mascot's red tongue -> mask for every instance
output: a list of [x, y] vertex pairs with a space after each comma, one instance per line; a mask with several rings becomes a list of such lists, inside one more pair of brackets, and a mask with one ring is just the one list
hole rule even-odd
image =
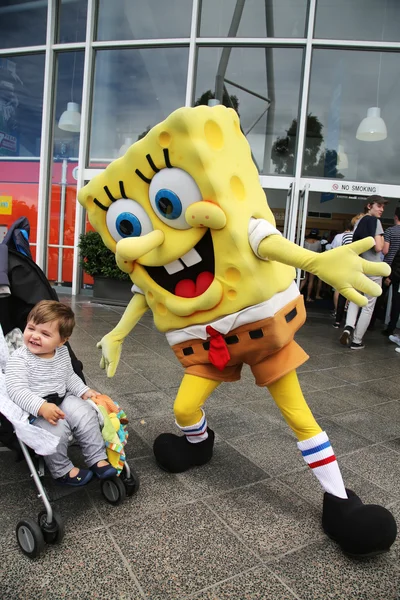
[[190, 279], [186, 279], [182, 280], [176, 285], [174, 294], [181, 297], [192, 298], [198, 296], [205, 292], [211, 284], [215, 276], [210, 272], [205, 271], [200, 273], [197, 277], [196, 282]]

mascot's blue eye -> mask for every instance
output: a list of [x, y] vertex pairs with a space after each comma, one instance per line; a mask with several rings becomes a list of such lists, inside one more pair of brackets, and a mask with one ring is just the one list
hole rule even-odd
[[118, 215], [116, 222], [116, 229], [118, 233], [122, 238], [131, 237], [139, 237], [142, 231], [142, 227], [140, 221], [136, 216], [131, 213], [127, 212], [123, 212]]
[[155, 197], [155, 203], [158, 210], [161, 215], [165, 218], [169, 220], [177, 219], [181, 216], [182, 212], [182, 204], [177, 194], [170, 190], [163, 188], [158, 191]]

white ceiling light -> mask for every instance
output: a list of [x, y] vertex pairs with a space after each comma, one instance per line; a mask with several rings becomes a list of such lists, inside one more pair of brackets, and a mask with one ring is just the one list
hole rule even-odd
[[384, 121], [380, 115], [380, 108], [376, 107], [370, 107], [367, 112], [367, 116], [361, 122], [357, 130], [356, 137], [358, 140], [365, 141], [380, 141], [386, 139], [387, 135], [387, 129]]
[[65, 131], [74, 132], [80, 132], [81, 116], [79, 110], [79, 104], [72, 102], [67, 102], [67, 110], [64, 111], [61, 116], [58, 124], [59, 128]]
[[357, 130], [356, 137], [358, 140], [365, 141], [381, 141], [387, 138], [387, 130], [385, 122], [381, 116], [381, 112], [379, 106], [380, 77], [381, 73], [382, 55], [382, 51], [380, 55], [377, 84], [377, 102], [375, 107], [368, 108], [366, 117], [361, 122]]

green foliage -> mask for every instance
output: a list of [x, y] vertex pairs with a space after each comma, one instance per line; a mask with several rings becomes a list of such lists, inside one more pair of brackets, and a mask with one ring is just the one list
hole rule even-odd
[[92, 277], [98, 276], [121, 280], [130, 280], [129, 276], [121, 271], [116, 264], [114, 255], [104, 244], [99, 233], [90, 231], [85, 234], [81, 234], [78, 246], [80, 251], [80, 264], [85, 272]]
[[[233, 108], [239, 115], [239, 101], [236, 95], [228, 95], [224, 88], [222, 104], [229, 108]], [[195, 102], [194, 106], [204, 105], [208, 105], [208, 101], [211, 99], [215, 99], [215, 95], [210, 89], [201, 95]]]

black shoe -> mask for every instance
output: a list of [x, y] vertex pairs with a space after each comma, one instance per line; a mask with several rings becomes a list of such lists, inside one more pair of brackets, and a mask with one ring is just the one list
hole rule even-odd
[[386, 337], [390, 337], [388, 336], [393, 335], [394, 332], [387, 329], [383, 330], [382, 329], [381, 334], [384, 335]]
[[382, 506], [376, 505], [364, 505], [359, 497], [350, 490], [346, 490], [349, 498], [345, 499], [334, 496], [326, 492], [324, 495], [322, 525], [325, 532], [329, 537], [339, 544], [343, 552], [357, 558], [376, 555], [389, 550], [396, 538], [397, 532], [396, 522], [392, 514]]
[[339, 329], [340, 325], [341, 324], [336, 322], [333, 324], [333, 328], [338, 329]]
[[366, 346], [362, 343], [358, 343], [352, 342], [350, 345], [350, 349], [354, 350], [358, 350], [366, 348], [364, 347]]
[[171, 473], [178, 473], [186, 471], [192, 467], [204, 465], [211, 460], [213, 454], [214, 438], [214, 432], [208, 428], [208, 438], [201, 442], [195, 444], [188, 441], [185, 435], [181, 436], [169, 433], [164, 433], [158, 436], [154, 442], [153, 446], [153, 450], [157, 463], [162, 469]]
[[344, 330], [343, 331], [339, 340], [341, 344], [347, 346], [349, 343], [350, 338], [354, 330], [354, 328], [350, 326], [345, 326]]

